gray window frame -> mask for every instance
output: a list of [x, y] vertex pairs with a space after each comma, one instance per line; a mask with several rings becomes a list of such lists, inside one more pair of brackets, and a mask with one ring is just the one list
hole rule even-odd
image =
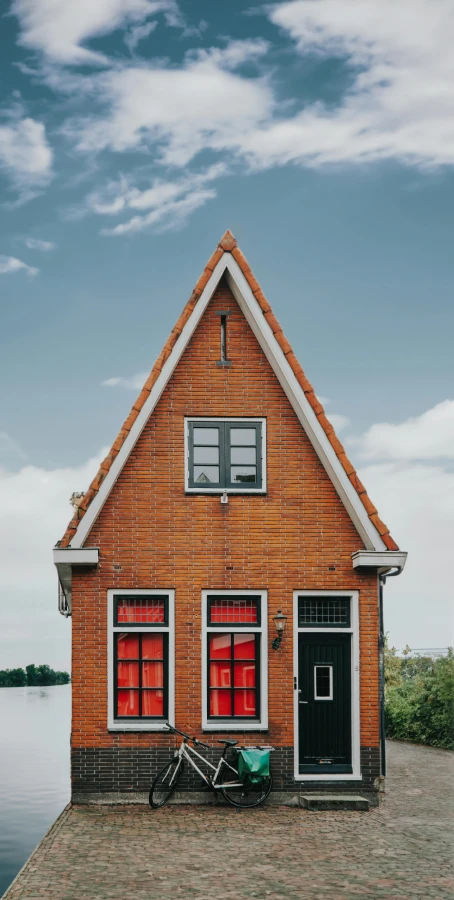
[[[187, 452], [188, 458], [187, 489], [193, 492], [205, 493], [210, 492], [234, 491], [238, 493], [264, 492], [263, 464], [264, 420], [238, 419], [191, 419], [186, 421], [187, 433]], [[209, 482], [205, 485], [194, 480], [194, 428], [219, 428], [219, 483]], [[233, 482], [230, 477], [231, 465], [231, 433], [232, 429], [253, 429], [256, 433], [256, 478], [254, 482]], [[253, 446], [244, 444], [234, 446]], [[216, 446], [212, 444], [206, 446]], [[199, 444], [195, 446], [204, 446]]]

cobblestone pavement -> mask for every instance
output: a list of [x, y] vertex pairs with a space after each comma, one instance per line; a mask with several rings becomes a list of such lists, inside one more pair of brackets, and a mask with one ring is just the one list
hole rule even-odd
[[142, 805], [66, 808], [4, 896], [5, 900], [85, 900], [175, 898], [206, 900], [239, 900], [246, 897], [267, 900], [359, 898], [453, 898], [453, 850], [451, 838], [453, 829], [452, 766], [454, 755], [444, 751], [405, 744], [389, 744], [387, 792], [379, 808], [366, 812], [312, 812], [298, 808], [272, 807], [239, 812], [229, 807], [171, 806], [155, 812]]

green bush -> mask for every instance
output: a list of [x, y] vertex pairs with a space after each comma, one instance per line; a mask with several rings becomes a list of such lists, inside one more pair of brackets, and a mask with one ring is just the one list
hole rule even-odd
[[385, 725], [386, 735], [391, 738], [416, 742], [447, 749], [454, 749], [454, 656], [451, 648], [446, 657], [435, 659], [428, 657], [409, 658], [405, 654], [403, 658], [397, 656], [395, 648], [390, 648], [386, 641], [385, 656]]

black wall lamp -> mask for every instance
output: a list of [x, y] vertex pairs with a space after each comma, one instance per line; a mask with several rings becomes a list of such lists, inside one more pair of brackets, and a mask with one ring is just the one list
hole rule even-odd
[[277, 615], [273, 619], [277, 633], [277, 637], [272, 641], [272, 647], [274, 650], [278, 650], [280, 646], [282, 639], [283, 633], [285, 629], [287, 618], [283, 613], [281, 609], [279, 609]]

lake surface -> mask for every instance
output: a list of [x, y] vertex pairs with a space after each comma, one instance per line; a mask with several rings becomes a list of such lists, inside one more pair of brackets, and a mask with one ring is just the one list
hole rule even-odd
[[0, 720], [2, 724], [0, 739], [0, 898], [8, 886], [43, 836], [67, 803], [70, 796], [70, 758], [69, 754], [71, 695], [71, 684], [51, 687], [0, 688]]

